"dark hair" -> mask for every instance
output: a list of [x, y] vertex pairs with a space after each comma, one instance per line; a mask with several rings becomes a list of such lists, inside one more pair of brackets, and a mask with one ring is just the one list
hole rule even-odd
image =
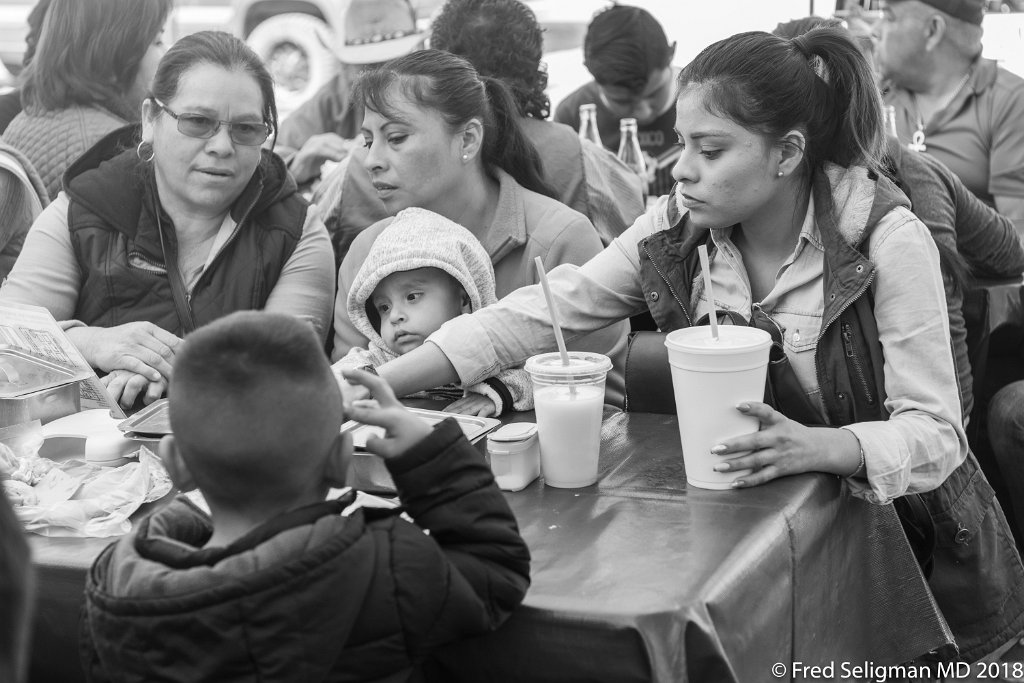
[[219, 66], [229, 71], [238, 71], [248, 74], [258, 83], [263, 99], [263, 117], [274, 133], [278, 128], [278, 119], [273, 80], [260, 57], [240, 39], [228, 33], [220, 31], [203, 31], [186, 36], [175, 42], [160, 61], [151, 87], [150, 96], [167, 103], [177, 95], [181, 78], [184, 73], [197, 66], [204, 64]]
[[22, 62], [23, 67], [27, 66], [33, 60], [46, 12], [50, 4], [50, 0], [39, 0], [29, 13], [27, 20], [29, 30], [26, 36], [26, 48]]
[[458, 55], [468, 60], [480, 75], [500, 79], [509, 87], [522, 115], [545, 120], [550, 115], [550, 100], [545, 92], [549, 76], [541, 64], [543, 49], [543, 32], [533, 11], [519, 0], [448, 0], [432, 23], [430, 43], [431, 47]]
[[843, 20], [836, 18], [828, 18], [813, 15], [784, 22], [780, 22], [772, 32], [775, 35], [784, 38], [794, 38], [817, 28], [846, 28]]
[[52, 0], [45, 12], [34, 54], [24, 73], [21, 95], [25, 107], [30, 113], [63, 109], [76, 105], [99, 105], [128, 120], [138, 120], [137, 102], [129, 102], [125, 99], [134, 84], [142, 59], [161, 30], [172, 8], [172, 0]]
[[662, 27], [652, 15], [642, 8], [619, 5], [613, 5], [595, 16], [588, 27], [584, 42], [584, 64], [599, 85], [623, 87], [635, 93], [641, 93], [653, 70], [667, 68], [672, 60], [673, 46], [669, 43]]
[[[308, 469], [336, 437], [342, 420], [341, 398], [326, 355], [310, 324], [291, 315], [258, 311], [238, 311], [221, 318], [189, 334], [175, 358], [169, 393], [171, 423], [182, 454], [201, 491], [211, 499], [240, 508], [251, 502], [261, 504], [287, 498], [307, 484]], [[227, 449], [208, 442], [211, 432], [232, 445]]]
[[482, 150], [482, 158], [486, 166], [504, 170], [525, 188], [554, 198], [554, 192], [542, 177], [540, 160], [536, 149], [520, 129], [517, 109], [508, 88], [500, 80], [480, 76], [468, 61], [450, 53], [430, 49], [417, 51], [390, 61], [377, 68], [364, 72], [356, 83], [354, 99], [370, 110], [393, 118], [394, 112], [389, 103], [395, 88], [422, 107], [437, 111], [453, 131], [476, 117], [482, 121], [484, 130]]
[[34, 580], [29, 548], [23, 527], [13, 512], [4, 488], [0, 485], [0, 603], [3, 607], [0, 611], [0, 674], [13, 675], [13, 681], [21, 680], [28, 654], [28, 636], [26, 632], [31, 626], [29, 616], [32, 612]]
[[804, 161], [808, 169], [816, 170], [829, 161], [845, 167], [861, 165], [877, 173], [884, 141], [880, 97], [868, 65], [856, 44], [842, 31], [835, 29], [816, 29], [792, 39], [785, 39], [762, 32], [741, 33], [708, 46], [680, 72], [678, 82], [680, 94], [689, 84], [702, 86], [705, 107], [772, 141], [780, 141], [787, 131], [799, 129], [805, 136]]

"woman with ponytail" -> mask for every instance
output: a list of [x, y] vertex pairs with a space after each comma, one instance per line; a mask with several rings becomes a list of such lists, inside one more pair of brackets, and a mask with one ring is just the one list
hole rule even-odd
[[[552, 192], [541, 177], [538, 153], [519, 128], [517, 107], [506, 85], [498, 80], [479, 76], [470, 63], [461, 57], [435, 50], [422, 50], [389, 62], [360, 76], [354, 96], [366, 108], [361, 131], [367, 150], [358, 157], [366, 169], [377, 194], [391, 216], [408, 207], [426, 208], [466, 227], [482, 242], [493, 263], [498, 297], [539, 281], [533, 260], [539, 256], [548, 270], [564, 263], [580, 265], [600, 252], [602, 245], [597, 232], [588, 218], [551, 198]], [[353, 347], [365, 347], [367, 341], [348, 318], [347, 298], [355, 276], [380, 232], [391, 223], [390, 217], [360, 231], [350, 245], [340, 266], [335, 311], [333, 360], [338, 360]], [[569, 347], [605, 353], [614, 359], [623, 353], [628, 325], [624, 320], [577, 340]], [[621, 373], [609, 378], [612, 395], [621, 391]]]
[[[867, 62], [849, 37], [833, 29], [817, 29], [793, 40], [756, 32], [736, 35], [707, 47], [679, 74], [675, 124], [682, 155], [672, 171], [677, 185], [603, 252], [580, 268], [558, 268], [548, 275], [567, 339], [649, 309], [662, 332], [706, 323], [712, 309], [703, 288], [697, 245], [708, 245], [715, 308], [724, 322], [754, 325], [773, 332], [776, 344], [769, 369], [769, 404], [753, 402], [736, 408], [760, 420], [760, 431], [716, 444], [720, 472], [751, 469], [734, 487], [754, 487], [791, 473], [822, 472], [840, 476], [851, 494], [877, 505], [892, 502], [955, 636], [961, 659], [984, 657], [1015, 635], [1024, 623], [1024, 573], [1000, 509], [967, 444], [962, 421], [938, 253], [927, 228], [910, 212], [908, 199], [879, 171], [883, 140], [881, 105]], [[542, 294], [536, 286], [519, 290], [494, 305], [447, 322], [419, 348], [377, 369], [402, 394], [456, 380], [469, 384], [555, 345]], [[345, 386], [348, 400], [359, 395]]]

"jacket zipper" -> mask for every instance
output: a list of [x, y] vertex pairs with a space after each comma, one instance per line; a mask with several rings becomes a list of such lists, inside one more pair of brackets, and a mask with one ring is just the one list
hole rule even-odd
[[862, 388], [869, 405], [874, 405], [875, 401], [872, 393], [866, 380], [860, 360], [854, 351], [852, 330], [849, 323], [844, 322], [842, 325], [842, 336], [847, 357], [852, 361], [856, 377]]
[[644, 241], [643, 246], [644, 251], [652, 265], [658, 274], [665, 283], [677, 304], [678, 304], [687, 320], [689, 326], [693, 326], [692, 320], [685, 306], [683, 305], [671, 283], [660, 269], [648, 250], [646, 241]]
[[[823, 324], [819, 333], [819, 344], [830, 326], [866, 291], [873, 281], [874, 271], [869, 275], [865, 280], [861, 287], [855, 292], [853, 296], [849, 297], [844, 305], [831, 317]], [[821, 374], [821, 368], [816, 361], [816, 373], [818, 376], [819, 387], [823, 384]], [[860, 381], [864, 381], [863, 375]]]

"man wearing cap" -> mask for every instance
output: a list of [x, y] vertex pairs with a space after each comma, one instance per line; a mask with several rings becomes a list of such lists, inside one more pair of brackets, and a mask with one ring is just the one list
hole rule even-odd
[[339, 161], [347, 155], [359, 133], [362, 113], [351, 105], [350, 90], [360, 72], [364, 69], [404, 55], [422, 47], [426, 34], [417, 30], [415, 11], [408, 0], [351, 0], [345, 15], [343, 44], [330, 46], [341, 63], [340, 72], [283, 121], [276, 142], [278, 152], [288, 163], [290, 171], [300, 185], [316, 180], [325, 161]]
[[1024, 80], [998, 66], [995, 61], [981, 58], [982, 23], [985, 0], [882, 0], [882, 18], [876, 27], [876, 63], [881, 75], [885, 102], [895, 107], [898, 137], [910, 148], [931, 154], [951, 169], [975, 195], [1014, 221], [1019, 232], [1024, 235]]
[[675, 131], [675, 71], [671, 66], [676, 44], [669, 43], [662, 27], [652, 15], [642, 8], [620, 5], [613, 5], [595, 16], [588, 27], [584, 42], [584, 63], [594, 80], [571, 93], [557, 106], [554, 119], [579, 130], [579, 105], [592, 103], [596, 105], [598, 130], [604, 146], [617, 152], [620, 138], [619, 126], [622, 118], [637, 118], [639, 143], [645, 155], [648, 169], [655, 170], [647, 194], [658, 196], [669, 192], [673, 184], [671, 170], [679, 156]]

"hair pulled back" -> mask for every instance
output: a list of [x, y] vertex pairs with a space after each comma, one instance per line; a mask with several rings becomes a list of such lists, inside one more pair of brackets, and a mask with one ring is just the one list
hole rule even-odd
[[789, 130], [800, 130], [805, 137], [804, 162], [811, 171], [819, 170], [826, 161], [846, 167], [859, 165], [878, 172], [884, 138], [880, 98], [867, 62], [854, 42], [841, 29], [819, 28], [789, 40], [762, 32], [749, 32], [735, 35], [705, 48], [679, 75], [679, 91], [690, 85], [701, 85], [707, 109], [777, 143]]
[[183, 74], [196, 66], [207, 64], [221, 67], [228, 71], [245, 73], [252, 77], [259, 86], [263, 101], [263, 119], [275, 132], [278, 128], [278, 115], [272, 78], [259, 56], [240, 39], [228, 33], [219, 31], [203, 31], [186, 36], [174, 43], [161, 60], [153, 80], [150, 95], [166, 103], [176, 97]]
[[23, 73], [21, 96], [27, 110], [32, 113], [65, 109], [74, 106], [99, 105], [128, 120], [138, 120], [137, 103], [126, 100], [134, 85], [142, 60], [162, 29], [172, 9], [172, 0], [53, 0], [43, 7], [44, 13], [33, 12], [30, 18], [41, 22], [36, 40], [30, 40], [31, 58]]
[[533, 11], [519, 0], [448, 0], [437, 17], [431, 22], [431, 47], [465, 57], [481, 75], [500, 79], [508, 85], [522, 115], [544, 120], [550, 113], [550, 101], [546, 93], [548, 74], [541, 64], [543, 49], [542, 30]]
[[390, 61], [361, 75], [355, 86], [355, 100], [367, 108], [387, 117], [394, 117], [395, 112], [389, 101], [397, 94], [404, 94], [421, 107], [437, 111], [453, 133], [475, 117], [483, 123], [482, 159], [487, 167], [502, 169], [527, 189], [552, 197], [554, 193], [542, 177], [540, 160], [537, 151], [521, 130], [518, 121], [519, 111], [506, 85], [499, 80], [480, 76], [467, 59], [442, 51], [430, 49], [417, 51]]

